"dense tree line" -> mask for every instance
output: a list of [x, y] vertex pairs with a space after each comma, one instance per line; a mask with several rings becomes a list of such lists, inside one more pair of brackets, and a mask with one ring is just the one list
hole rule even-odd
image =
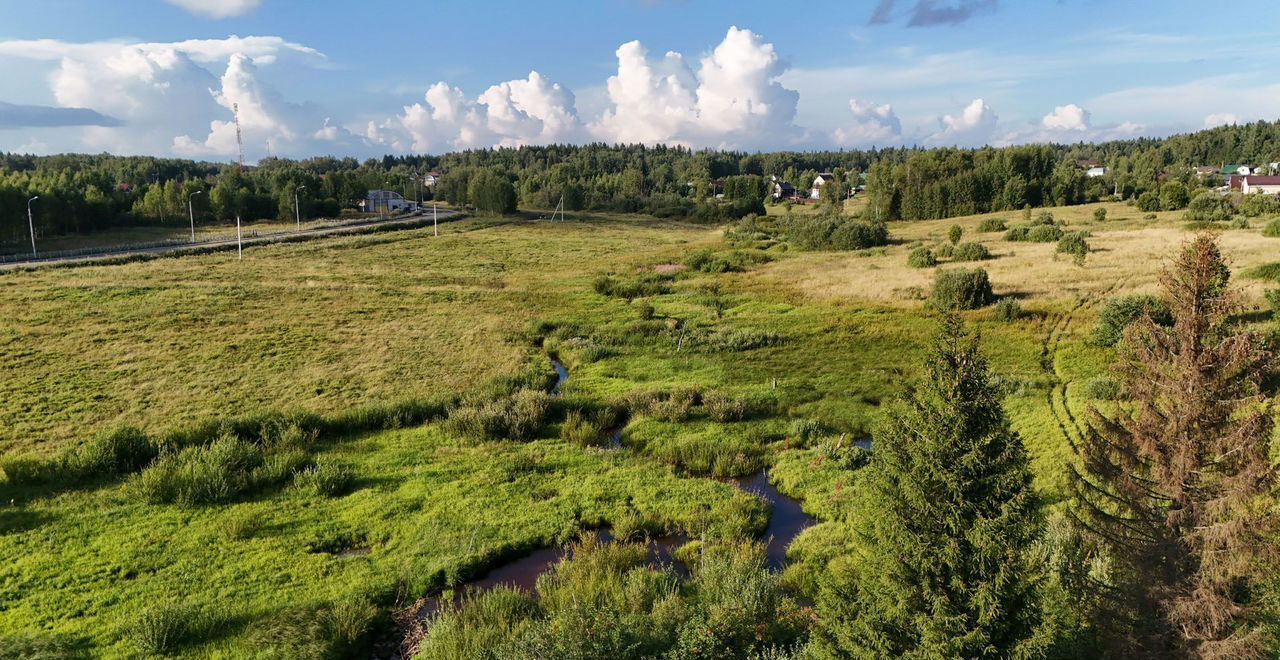
[[[835, 172], [838, 182], [824, 186], [823, 198], [838, 201], [865, 176], [872, 220], [923, 219], [1050, 205], [1079, 204], [1113, 195], [1136, 200], [1145, 209], [1186, 207], [1200, 186], [1221, 184], [1220, 177], [1195, 178], [1193, 166], [1241, 163], [1257, 165], [1280, 161], [1280, 123], [1261, 122], [1157, 139], [1146, 138], [1097, 144], [1045, 145], [973, 149], [896, 148], [854, 151], [752, 153], [728, 151], [696, 151], [676, 146], [608, 145], [555, 145], [473, 150], [436, 156], [392, 156], [360, 162], [352, 158], [269, 159], [243, 171], [232, 165], [172, 159], [96, 155], [26, 156], [0, 153], [0, 242], [15, 243], [26, 238], [26, 201], [39, 194], [36, 234], [76, 233], [117, 226], [184, 222], [188, 198], [202, 220], [292, 218], [294, 191], [305, 186], [299, 197], [303, 216], [335, 215], [343, 208], [355, 208], [371, 189], [392, 189], [412, 199], [435, 197], [500, 213], [517, 208], [639, 212], [665, 217], [693, 216], [706, 221], [743, 217], [770, 199], [769, 180], [775, 176], [806, 192], [820, 172]], [[1079, 160], [1093, 160], [1109, 168], [1107, 176], [1087, 178]], [[422, 186], [422, 176], [431, 170], [445, 173], [434, 189]], [[482, 172], [481, 184], [472, 189], [472, 179]]]

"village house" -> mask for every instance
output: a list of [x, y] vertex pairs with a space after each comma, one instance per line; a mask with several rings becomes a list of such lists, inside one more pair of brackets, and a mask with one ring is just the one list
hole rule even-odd
[[795, 199], [797, 195], [797, 191], [791, 184], [784, 181], [775, 181], [773, 187], [773, 196], [775, 200]]
[[1262, 194], [1273, 195], [1280, 194], [1280, 176], [1239, 176], [1232, 179], [1232, 188], [1240, 190], [1244, 195], [1257, 194]]
[[1101, 166], [1096, 166], [1089, 168], [1086, 172], [1086, 176], [1090, 178], [1105, 177], [1108, 172], [1108, 168]]
[[827, 172], [828, 173], [819, 173], [813, 182], [812, 188], [810, 194], [810, 198], [816, 200], [821, 198], [821, 188], [829, 182], [836, 180], [835, 174]]
[[438, 171], [428, 171], [423, 178], [423, 185], [427, 187], [433, 187], [439, 181], [442, 174]]

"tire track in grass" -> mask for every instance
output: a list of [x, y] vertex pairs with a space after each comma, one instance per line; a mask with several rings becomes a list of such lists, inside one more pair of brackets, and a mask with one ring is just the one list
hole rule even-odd
[[1067, 389], [1069, 383], [1059, 365], [1059, 353], [1063, 338], [1071, 329], [1080, 311], [1093, 308], [1101, 301], [1107, 299], [1123, 282], [1123, 278], [1117, 280], [1100, 293], [1078, 297], [1076, 303], [1065, 313], [1058, 315], [1049, 331], [1042, 342], [1041, 361], [1042, 367], [1051, 379], [1051, 385], [1046, 395], [1048, 406], [1061, 433], [1074, 451], [1086, 432], [1084, 426], [1071, 410]]

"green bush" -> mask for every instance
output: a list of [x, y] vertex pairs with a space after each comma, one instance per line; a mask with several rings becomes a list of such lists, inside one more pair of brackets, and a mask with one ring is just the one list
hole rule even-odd
[[1063, 230], [1059, 227], [1055, 225], [1036, 225], [1027, 231], [1026, 240], [1030, 242], [1042, 243], [1055, 242], [1061, 239], [1064, 234]]
[[779, 333], [749, 328], [726, 329], [720, 328], [702, 337], [698, 338], [695, 344], [699, 349], [711, 352], [743, 352], [756, 349], [780, 345], [785, 342], [785, 337]]
[[948, 239], [951, 244], [955, 245], [959, 243], [963, 235], [963, 229], [958, 225], [952, 225], [948, 231]]
[[1119, 383], [1111, 377], [1101, 376], [1086, 381], [1084, 385], [1084, 395], [1090, 399], [1110, 401], [1122, 398], [1122, 389]]
[[980, 224], [978, 228], [978, 232], [983, 233], [1001, 232], [1007, 230], [1007, 225], [1004, 219], [996, 218], [985, 218]]
[[295, 476], [295, 485], [303, 490], [322, 497], [335, 497], [346, 493], [352, 488], [355, 482], [354, 472], [350, 468], [335, 463], [323, 462], [302, 470]]
[[4, 473], [8, 484], [25, 486], [53, 482], [59, 475], [59, 463], [41, 457], [24, 455], [14, 455], [0, 458], [0, 468]]
[[1280, 213], [1280, 199], [1273, 195], [1261, 194], [1251, 194], [1246, 196], [1240, 208], [1242, 214], [1248, 217], [1258, 217]]
[[990, 259], [991, 254], [985, 246], [979, 243], [968, 242], [957, 245], [953, 253], [952, 260], [959, 262], [980, 261]]
[[881, 222], [868, 222], [837, 216], [797, 216], [787, 222], [786, 237], [797, 247], [807, 250], [858, 250], [887, 245], [889, 240], [887, 226]]
[[1243, 271], [1242, 276], [1247, 278], [1280, 281], [1280, 262], [1274, 262], [1265, 264]]
[[1104, 208], [1096, 208], [1093, 214], [1094, 221], [1099, 223], [1107, 221], [1107, 210]]
[[1066, 254], [1072, 256], [1077, 264], [1083, 264], [1089, 253], [1090, 249], [1087, 241], [1086, 236], [1083, 232], [1072, 232], [1064, 235], [1058, 242], [1055, 252], [1058, 254]]
[[153, 656], [171, 654], [180, 647], [194, 641], [205, 633], [209, 623], [199, 610], [171, 600], [159, 603], [146, 606], [142, 613], [126, 631], [126, 636], [140, 654]]
[[1176, 181], [1172, 181], [1162, 185], [1160, 193], [1160, 207], [1165, 210], [1177, 210], [1187, 207], [1189, 200], [1189, 194], [1185, 185]]
[[766, 253], [758, 251], [749, 251], [717, 252], [710, 249], [704, 249], [690, 254], [683, 262], [685, 266], [694, 271], [712, 273], [741, 272], [752, 266], [772, 260]]
[[1239, 217], [1232, 221], [1231, 226], [1234, 229], [1249, 229], [1250, 225], [1249, 220], [1243, 217]]
[[561, 425], [561, 439], [581, 447], [601, 446], [610, 441], [606, 434], [619, 427], [622, 421], [616, 411], [610, 408], [601, 408], [594, 411], [574, 408], [568, 411], [564, 421]]
[[1280, 289], [1271, 288], [1264, 291], [1264, 298], [1273, 314], [1280, 314]]
[[723, 423], [740, 421], [746, 418], [749, 411], [749, 407], [746, 401], [721, 392], [709, 392], [702, 396], [703, 408], [709, 418], [717, 422]]
[[983, 269], [963, 270], [962, 269], [940, 271], [936, 273], [931, 302], [937, 309], [977, 309], [993, 302], [994, 296], [987, 272]]
[[1149, 213], [1161, 210], [1161, 204], [1159, 196], [1155, 192], [1149, 191], [1141, 194], [1137, 199], [1136, 206], [1140, 211]]
[[1280, 237], [1280, 219], [1274, 219], [1267, 223], [1263, 231], [1263, 235], [1269, 237]]
[[132, 427], [123, 427], [99, 434], [92, 440], [78, 449], [71, 457], [74, 472], [81, 475], [113, 475], [128, 474], [141, 469], [155, 459], [159, 451], [153, 442], [139, 429]]
[[625, 396], [625, 404], [632, 416], [645, 415], [662, 421], [681, 422], [690, 419], [693, 407], [700, 401], [701, 393], [697, 388], [686, 387], [667, 390], [634, 391]]
[[1016, 227], [1008, 229], [1004, 236], [1004, 240], [1011, 242], [1023, 242], [1028, 240], [1029, 228], [1024, 226], [1025, 227]]
[[1029, 225], [1030, 227], [1041, 226], [1055, 226], [1057, 223], [1052, 213], [1048, 211], [1041, 211]]
[[139, 475], [136, 481], [137, 492], [147, 501], [154, 504], [175, 503], [190, 506], [228, 502], [249, 490], [252, 486], [261, 485], [252, 478], [255, 469], [263, 464], [262, 448], [227, 434], [207, 446], [188, 447], [177, 452], [163, 454]]
[[796, 419], [791, 422], [788, 433], [789, 444], [801, 449], [813, 446], [828, 433], [819, 421], [810, 419]]
[[597, 277], [593, 283], [594, 290], [600, 295], [625, 299], [629, 301], [639, 298], [666, 294], [670, 292], [670, 277], [654, 274], [648, 274], [625, 279], [604, 275]]
[[929, 268], [937, 265], [937, 259], [931, 250], [925, 247], [917, 247], [908, 255], [908, 265], [913, 268]]
[[1201, 222], [1214, 222], [1228, 220], [1232, 214], [1231, 204], [1226, 198], [1213, 191], [1205, 191], [1196, 195], [1190, 202], [1185, 216], [1186, 220]]
[[997, 302], [994, 309], [994, 318], [1000, 322], [1009, 323], [1013, 322], [1021, 318], [1023, 312], [1020, 304], [1016, 299], [1008, 297], [1004, 297]]
[[937, 248], [937, 256], [941, 258], [948, 259], [953, 258], [955, 247], [949, 243], [944, 243]]
[[237, 508], [225, 516], [219, 523], [219, 527], [224, 537], [230, 540], [243, 540], [253, 537], [264, 526], [266, 518], [263, 511], [255, 508], [247, 509]]
[[475, 441], [511, 440], [522, 441], [532, 440], [541, 430], [550, 406], [550, 396], [541, 390], [520, 389], [510, 395], [463, 403], [450, 412], [445, 428], [455, 435]]
[[1149, 295], [1136, 294], [1114, 298], [1108, 301], [1099, 315], [1099, 319], [1092, 338], [1095, 344], [1103, 346], [1114, 346], [1119, 342], [1128, 326], [1145, 314], [1149, 314], [1155, 323], [1166, 326], [1172, 324], [1172, 314], [1167, 302], [1160, 298]]

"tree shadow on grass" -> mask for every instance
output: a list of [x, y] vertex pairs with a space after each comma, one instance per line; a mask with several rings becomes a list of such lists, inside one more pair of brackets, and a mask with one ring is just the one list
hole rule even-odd
[[0, 535], [14, 534], [26, 532], [35, 529], [56, 519], [56, 516], [46, 512], [39, 512], [13, 507], [0, 508]]

